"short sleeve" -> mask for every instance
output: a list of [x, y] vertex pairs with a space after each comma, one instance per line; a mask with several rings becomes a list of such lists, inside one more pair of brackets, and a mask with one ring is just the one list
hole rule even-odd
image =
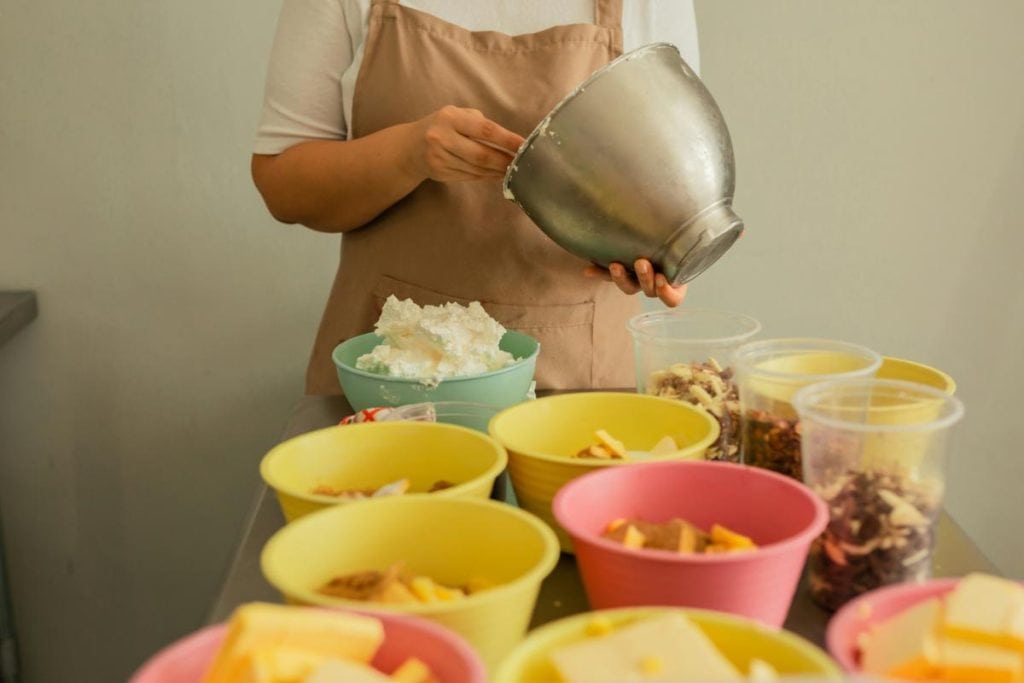
[[345, 139], [346, 133], [340, 76], [352, 63], [354, 55], [353, 42], [345, 21], [345, 14], [339, 0], [284, 0], [279, 18], [268, 67], [263, 104], [254, 150], [258, 154], [277, 154], [298, 143], [314, 139]]

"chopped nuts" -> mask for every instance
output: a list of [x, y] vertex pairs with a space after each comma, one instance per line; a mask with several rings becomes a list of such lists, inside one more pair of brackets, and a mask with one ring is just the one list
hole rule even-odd
[[774, 416], [762, 410], [750, 410], [745, 415], [743, 421], [743, 441], [744, 463], [778, 472], [798, 480], [802, 480], [801, 438], [796, 420], [785, 419]]
[[845, 472], [829, 483], [814, 487], [830, 508], [830, 520], [823, 535], [812, 544], [809, 560], [811, 595], [816, 602], [827, 609], [835, 609], [854, 597], [877, 587], [926, 577], [931, 569], [929, 563], [934, 542], [934, 524], [940, 511], [936, 488], [931, 484], [916, 481], [903, 474], [870, 470]]
[[702, 363], [677, 363], [665, 369], [652, 372], [648, 377], [646, 389], [648, 394], [685, 401], [703, 408], [719, 422], [720, 432], [718, 440], [707, 449], [706, 459], [738, 462], [740, 447], [739, 432], [740, 426], [738, 388], [733, 379], [732, 367], [723, 368], [713, 357]]

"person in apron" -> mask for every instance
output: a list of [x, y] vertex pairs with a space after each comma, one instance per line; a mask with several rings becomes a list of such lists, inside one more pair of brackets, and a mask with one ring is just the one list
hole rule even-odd
[[[593, 72], [623, 52], [622, 0], [595, 0], [594, 22], [559, 25], [524, 35], [469, 30], [394, 0], [371, 0], [352, 99], [349, 141], [321, 140], [294, 146], [280, 154], [254, 154], [253, 179], [276, 219], [328, 232], [344, 232], [340, 263], [317, 334], [307, 372], [307, 394], [336, 394], [341, 392], [330, 353], [341, 341], [372, 330], [389, 295], [411, 299], [420, 305], [478, 301], [501, 325], [536, 337], [541, 345], [536, 377], [539, 389], [621, 388], [634, 385], [632, 346], [625, 322], [640, 311], [639, 290], [672, 306], [682, 302], [686, 287], [674, 288], [644, 260], [636, 262], [637, 281], [618, 263], [605, 272], [562, 250], [515, 205], [502, 197], [501, 178], [522, 138], [566, 95]], [[280, 24], [270, 71], [282, 50], [318, 52], [318, 35], [344, 26], [309, 26], [296, 41], [282, 41]], [[295, 3], [333, 4], [341, 13], [356, 0], [286, 0]], [[301, 87], [305, 73], [288, 74]]]

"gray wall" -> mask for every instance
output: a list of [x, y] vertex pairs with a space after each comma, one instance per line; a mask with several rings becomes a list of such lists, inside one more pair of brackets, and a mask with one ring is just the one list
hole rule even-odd
[[[199, 624], [225, 566], [257, 478], [255, 464], [276, 436], [301, 388], [301, 372], [335, 260], [332, 238], [272, 224], [250, 186], [246, 162], [278, 3], [134, 3], [117, 0], [74, 3], [41, 0], [5, 4], [0, 26], [0, 287], [35, 287], [41, 293], [42, 317], [0, 354], [0, 500], [28, 681], [118, 681], [155, 647]], [[1024, 341], [1023, 277], [1013, 263], [1024, 247], [1017, 197], [1024, 183], [1024, 58], [1016, 31], [1024, 22], [1024, 5], [1013, 0], [884, 2], [699, 1], [703, 74], [732, 128], [738, 163], [737, 207], [750, 229], [735, 251], [694, 285], [690, 302], [746, 311], [762, 319], [769, 335], [811, 334], [853, 340], [944, 368], [956, 377], [969, 411], [954, 444], [949, 507], [1005, 571], [1024, 576], [1018, 494], [1024, 463], [1016, 451], [1024, 436], [1012, 409]]]

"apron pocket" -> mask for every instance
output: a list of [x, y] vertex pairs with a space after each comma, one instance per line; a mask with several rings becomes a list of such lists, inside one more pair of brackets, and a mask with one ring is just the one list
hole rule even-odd
[[[594, 353], [594, 338], [593, 329], [595, 305], [594, 301], [566, 304], [510, 304], [480, 300], [487, 313], [508, 329], [525, 333], [537, 339], [542, 344], [535, 377], [539, 389], [587, 389], [593, 386]], [[393, 295], [400, 299], [411, 299], [419, 305], [441, 305], [450, 301], [466, 305], [474, 300], [445, 294], [387, 276], [381, 276], [373, 289], [376, 311], [378, 318], [388, 296]]]

